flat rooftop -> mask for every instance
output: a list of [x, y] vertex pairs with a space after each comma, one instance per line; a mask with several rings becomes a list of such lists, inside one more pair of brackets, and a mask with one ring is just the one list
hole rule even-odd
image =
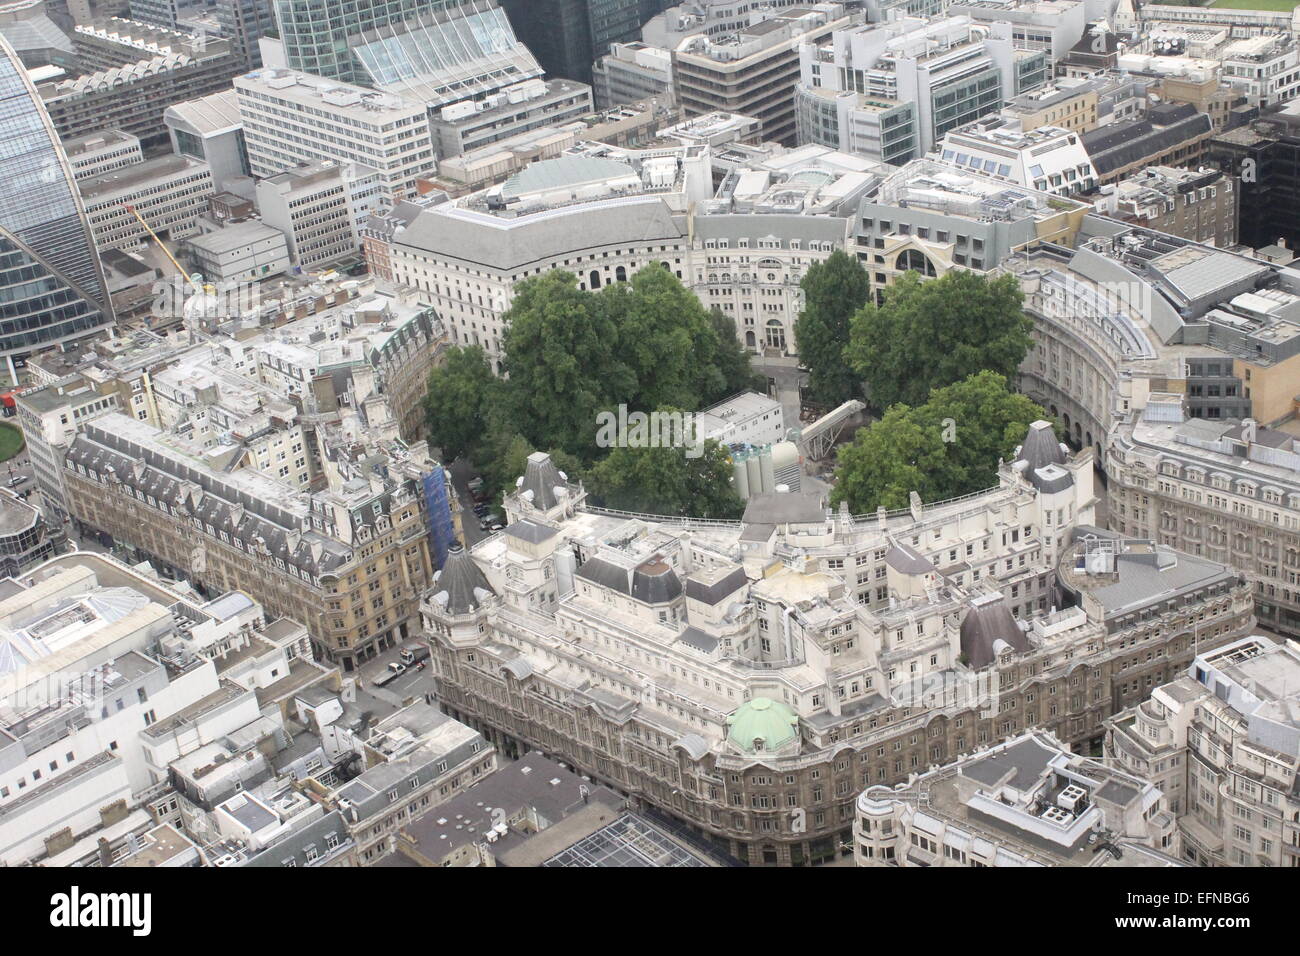
[[186, 156], [166, 155], [84, 179], [78, 184], [83, 199], [91, 200], [155, 183], [165, 178], [189, 172], [207, 171], [207, 164]]

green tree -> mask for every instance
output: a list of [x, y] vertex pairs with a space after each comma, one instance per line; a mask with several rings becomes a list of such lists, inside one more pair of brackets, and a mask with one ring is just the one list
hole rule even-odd
[[635, 378], [632, 392], [620, 397], [630, 408], [647, 411], [662, 406], [696, 408], [703, 399], [725, 387], [715, 363], [718, 350], [717, 334], [701, 301], [662, 265], [652, 264], [636, 272], [629, 282], [608, 285], [597, 294], [597, 308], [615, 328], [615, 351]]
[[913, 490], [927, 503], [976, 492], [996, 484], [998, 459], [1009, 460], [1015, 447], [1023, 441], [1032, 421], [1048, 418], [1044, 409], [1025, 396], [1008, 390], [1006, 378], [986, 370], [932, 393], [929, 401], [918, 407], [896, 404], [879, 420], [860, 430], [854, 441], [840, 449], [832, 498], [834, 506], [845, 500], [854, 513], [870, 512], [882, 506], [890, 510], [907, 506]]
[[619, 340], [609, 309], [594, 308], [595, 297], [578, 289], [573, 274], [557, 270], [519, 283], [513, 304], [504, 317], [507, 327], [503, 337], [509, 412], [514, 428], [534, 446], [559, 447], [588, 461], [594, 454], [596, 412], [623, 402], [635, 389], [635, 376], [611, 345]]
[[1004, 377], [992, 371], [983, 371], [954, 384], [932, 392], [929, 401], [918, 410], [928, 426], [938, 426], [945, 434], [949, 460], [957, 470], [957, 477], [948, 488], [940, 488], [939, 497], [950, 497], [981, 490], [997, 484], [997, 462], [1010, 460], [1015, 448], [1022, 443], [1032, 422], [1050, 418], [1046, 410], [1026, 396], [1010, 389]]
[[704, 441], [699, 457], [687, 457], [687, 449], [679, 447], [618, 447], [591, 468], [588, 475], [589, 491], [608, 507], [645, 513], [727, 519], [738, 518], [745, 505], [732, 487], [732, 467], [728, 450], [715, 440]]
[[527, 458], [535, 450], [525, 437], [507, 428], [497, 428], [490, 433], [484, 441], [480, 466], [484, 483], [490, 494], [489, 500], [494, 508], [501, 505], [503, 495], [514, 491], [516, 479], [525, 473]]
[[849, 342], [852, 317], [868, 302], [870, 290], [868, 274], [856, 257], [837, 249], [824, 261], [811, 265], [801, 282], [805, 302], [804, 310], [793, 327], [800, 361], [809, 371], [809, 391], [816, 401], [835, 407], [861, 393], [860, 376], [845, 360], [845, 350]]
[[746, 390], [765, 391], [766, 383], [752, 368], [750, 354], [738, 339], [734, 320], [719, 308], [715, 306], [709, 313], [709, 320], [714, 332], [716, 345], [711, 361], [701, 364], [701, 405], [708, 405]]
[[501, 384], [492, 372], [484, 351], [478, 346], [449, 348], [445, 363], [430, 371], [425, 407], [429, 442], [440, 449], [446, 461], [470, 455], [480, 442], [487, 426], [489, 410], [500, 398]]
[[847, 502], [851, 511], [858, 514], [872, 512], [881, 507], [891, 510], [907, 507], [913, 490], [925, 501], [946, 497], [941, 490], [956, 481], [955, 469], [949, 460], [941, 429], [923, 420], [912, 407], [900, 404], [890, 408], [883, 417], [860, 430], [853, 442], [839, 449], [831, 502], [836, 508], [843, 501]]
[[876, 408], [886, 408], [899, 402], [915, 406], [926, 402], [931, 391], [951, 384], [985, 368], [1008, 378], [1013, 377], [1030, 347], [1032, 322], [1022, 311], [1023, 297], [1016, 278], [1008, 273], [993, 279], [970, 271], [954, 270], [940, 278], [922, 281], [916, 273], [906, 273], [885, 294], [882, 306], [869, 302], [852, 319], [849, 345], [845, 354], [849, 365], [866, 381], [868, 398]]

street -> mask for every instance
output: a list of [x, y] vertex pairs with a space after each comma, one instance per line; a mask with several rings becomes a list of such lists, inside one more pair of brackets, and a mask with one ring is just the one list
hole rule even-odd
[[[387, 673], [389, 663], [400, 662], [400, 649], [395, 647], [368, 661], [359, 670], [343, 676], [359, 679], [358, 701], [363, 701], [368, 697], [373, 698], [385, 711], [399, 708], [411, 700], [423, 700], [426, 694], [433, 696], [435, 686], [430, 661], [426, 657], [423, 671], [413, 665], [391, 682], [381, 687], [374, 686], [374, 681]], [[407, 641], [406, 647], [428, 650], [427, 643], [415, 639]]]
[[[478, 476], [468, 460], [461, 458], [453, 462], [449, 467], [453, 480], [456, 502], [459, 507], [461, 524], [463, 531], [463, 543], [467, 549], [489, 534], [479, 529], [479, 517], [473, 511], [474, 503], [468, 489], [468, 483]], [[495, 513], [501, 515], [504, 522], [504, 513], [499, 500], [489, 502]]]

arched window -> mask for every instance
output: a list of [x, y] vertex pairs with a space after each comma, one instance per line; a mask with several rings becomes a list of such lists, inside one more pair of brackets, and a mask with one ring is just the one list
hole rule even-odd
[[898, 270], [915, 271], [926, 277], [934, 277], [936, 272], [932, 263], [923, 253], [915, 249], [907, 249], [898, 255], [895, 265]]
[[627, 282], [627, 274], [625, 266], [620, 265], [616, 269], [615, 275], [616, 281], [623, 282]]
[[590, 289], [599, 289], [601, 286], [601, 278], [598, 270], [590, 270], [588, 283]]
[[756, 337], [754, 331], [747, 331], [745, 334], [745, 346], [751, 350], [756, 348]]
[[786, 340], [784, 327], [779, 319], [770, 319], [766, 325], [766, 334], [767, 344], [769, 347], [784, 350], [786, 346]]

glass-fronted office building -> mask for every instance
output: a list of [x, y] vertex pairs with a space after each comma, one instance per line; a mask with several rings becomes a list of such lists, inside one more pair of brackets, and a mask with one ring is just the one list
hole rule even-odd
[[421, 16], [434, 16], [455, 8], [487, 9], [496, 5], [485, 0], [352, 0], [344, 4], [336, 0], [275, 0], [275, 16], [283, 46], [287, 66], [291, 69], [345, 82], [365, 84], [369, 76], [352, 50], [362, 33], [373, 32], [379, 35], [393, 35], [395, 26]]
[[30, 354], [88, 336], [112, 324], [113, 317], [106, 284], [71, 168], [49, 117], [13, 48], [0, 38], [0, 350], [10, 382], [18, 384], [20, 369]]

